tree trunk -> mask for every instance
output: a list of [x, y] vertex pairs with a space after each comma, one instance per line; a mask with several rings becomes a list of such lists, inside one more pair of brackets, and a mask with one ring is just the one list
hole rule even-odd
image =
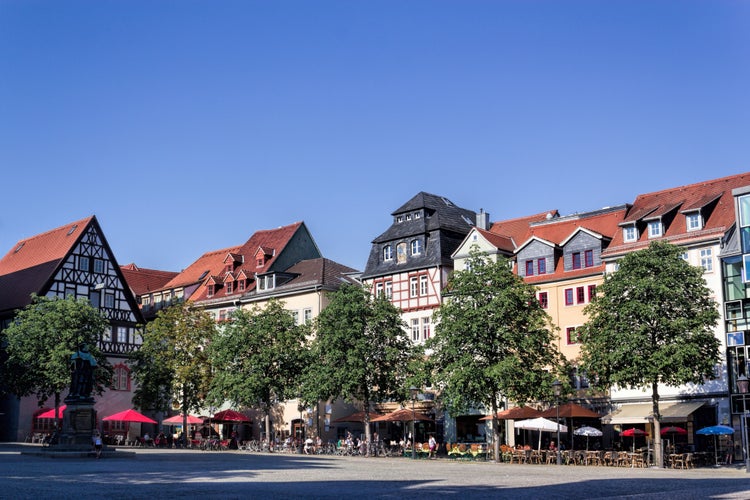
[[370, 406], [368, 401], [364, 401], [364, 411], [365, 419], [364, 417], [365, 435], [365, 439], [366, 447], [365, 456], [369, 458], [370, 452], [370, 445], [372, 444], [372, 440], [370, 424]]
[[493, 396], [491, 412], [493, 416], [492, 420], [493, 442], [493, 446], [494, 458], [496, 463], [501, 463], [502, 461], [499, 453], [500, 449], [500, 437], [499, 420], [497, 416], [498, 411], [497, 398]]
[[654, 460], [657, 467], [663, 468], [664, 464], [663, 458], [662, 447], [660, 423], [659, 401], [658, 386], [658, 382], [653, 382], [652, 385], [653, 423], [654, 441]]
[[266, 438], [269, 444], [269, 451], [273, 451], [274, 446], [274, 442], [273, 437], [271, 434], [270, 409], [269, 408], [265, 415], [265, 428]]

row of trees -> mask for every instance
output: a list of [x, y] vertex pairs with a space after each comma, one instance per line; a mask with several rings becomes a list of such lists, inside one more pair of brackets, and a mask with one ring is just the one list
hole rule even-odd
[[[219, 325], [206, 313], [185, 302], [161, 311], [155, 321], [147, 325], [142, 345], [131, 360], [138, 385], [133, 401], [139, 408], [166, 411], [176, 402], [184, 415], [208, 405], [224, 404], [261, 409], [267, 416], [277, 402], [297, 398], [305, 404], [340, 398], [361, 403], [368, 423], [371, 403], [389, 400], [406, 400], [409, 385], [436, 387], [444, 405], [454, 416], [472, 407], [482, 407], [496, 414], [505, 398], [518, 404], [551, 399], [553, 379], [567, 380], [566, 361], [554, 347], [555, 327], [535, 296], [536, 289], [514, 274], [507, 260], [492, 261], [474, 251], [468, 260], [470, 271], [455, 272], [448, 285], [445, 302], [437, 311], [435, 335], [422, 349], [409, 341], [399, 311], [385, 297], [374, 297], [362, 287], [345, 285], [330, 295], [330, 302], [313, 323], [298, 326], [280, 301], [271, 301], [263, 308], [236, 311], [230, 320]], [[645, 250], [626, 255], [619, 263], [619, 271], [607, 276], [587, 311], [590, 321], [579, 329], [583, 353], [578, 365], [587, 370], [596, 386], [604, 390], [612, 386], [651, 388], [658, 439], [658, 384], [700, 383], [711, 377], [719, 356], [719, 343], [712, 331], [719, 316], [701, 272], [682, 259], [678, 248], [658, 241]], [[5, 386], [18, 395], [37, 394], [42, 401], [63, 391], [69, 382], [68, 359], [77, 346], [86, 342], [93, 347], [107, 323], [86, 302], [37, 298], [3, 334], [7, 356], [3, 373]], [[111, 368], [97, 350], [100, 382], [111, 376]], [[499, 424], [494, 420], [495, 444], [499, 446]]]

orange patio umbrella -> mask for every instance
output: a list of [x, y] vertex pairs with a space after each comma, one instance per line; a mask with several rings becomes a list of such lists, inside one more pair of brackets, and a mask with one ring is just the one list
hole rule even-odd
[[[496, 417], [501, 420], [520, 420], [539, 417], [543, 415], [541, 411], [529, 406], [519, 406], [501, 411], [496, 414]], [[482, 418], [479, 420], [492, 420], [494, 416], [490, 415]]]

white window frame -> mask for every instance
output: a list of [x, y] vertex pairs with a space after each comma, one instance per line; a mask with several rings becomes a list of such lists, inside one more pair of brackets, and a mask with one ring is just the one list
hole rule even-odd
[[420, 295], [423, 296], [427, 296], [428, 294], [428, 278], [426, 275], [422, 275], [421, 277], [420, 275]]
[[309, 323], [312, 319], [312, 309], [310, 308], [305, 308], [303, 311], [303, 319], [304, 323]]
[[412, 340], [415, 341], [419, 341], [420, 339], [420, 321], [418, 318], [414, 318], [411, 322]]
[[393, 290], [393, 284], [391, 280], [385, 282], [385, 296], [387, 299], [391, 299]]
[[648, 232], [648, 237], [651, 238], [661, 237], [663, 234], [663, 229], [661, 220], [656, 220], [647, 222]]
[[118, 326], [117, 329], [117, 343], [123, 344], [127, 344], [128, 342], [128, 328], [124, 326]]
[[686, 214], [686, 223], [687, 231], [696, 231], [702, 229], [703, 225], [701, 214], [697, 212]]
[[383, 249], [383, 260], [386, 261], [391, 261], [393, 258], [393, 249], [391, 245], [386, 245]]
[[705, 272], [713, 272], [713, 254], [711, 248], [704, 248], [700, 250], [700, 264], [702, 268], [703, 268]]
[[416, 239], [411, 241], [411, 246], [410, 244], [411, 251], [411, 255], [418, 255], [422, 253], [421, 246], [421, 241], [418, 239]]
[[377, 282], [375, 285], [375, 296], [378, 297], [382, 297], [384, 292], [384, 286], [383, 282]]
[[637, 230], [635, 225], [631, 225], [623, 227], [623, 240], [626, 242], [632, 242], [637, 241], [638, 237]]
[[431, 337], [431, 322], [430, 317], [423, 317], [422, 320], [422, 337], [425, 341]]
[[417, 297], [418, 295], [418, 281], [417, 277], [414, 276], [410, 278], [410, 297]]

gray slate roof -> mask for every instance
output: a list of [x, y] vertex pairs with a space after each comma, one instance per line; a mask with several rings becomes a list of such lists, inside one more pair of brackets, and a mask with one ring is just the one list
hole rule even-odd
[[[447, 198], [424, 192], [420, 192], [391, 214], [394, 218], [390, 227], [383, 233], [374, 239], [363, 277], [368, 278], [412, 270], [440, 266], [452, 266], [451, 255], [458, 247], [475, 223], [477, 215], [474, 211], [458, 207]], [[422, 254], [418, 256], [409, 255], [405, 263], [398, 264], [395, 253], [397, 244], [401, 242], [409, 243], [416, 238], [423, 239], [424, 247]], [[382, 258], [382, 249], [387, 244], [393, 245], [394, 257], [391, 261], [384, 262]], [[396, 223], [396, 217], [416, 212], [422, 210], [425, 214], [418, 219], [404, 220]]]

